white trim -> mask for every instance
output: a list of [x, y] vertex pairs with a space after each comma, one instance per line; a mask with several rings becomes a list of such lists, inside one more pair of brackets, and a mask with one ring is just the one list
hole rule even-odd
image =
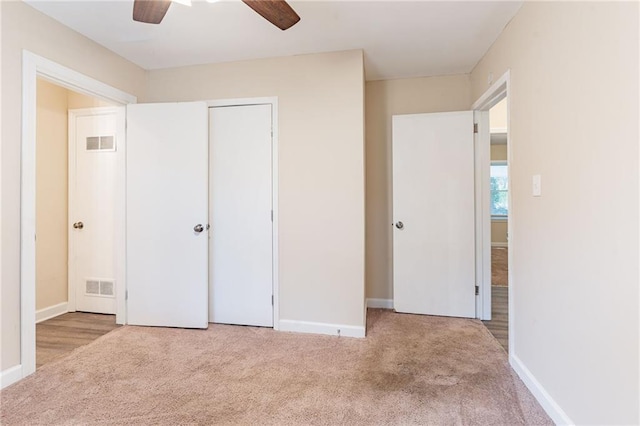
[[[45, 79], [57, 85], [79, 93], [117, 104], [124, 105], [137, 102], [137, 97], [127, 93], [66, 67], [41, 56], [35, 54], [23, 49], [23, 64], [26, 59], [36, 67], [37, 76]], [[26, 75], [23, 71], [23, 77]]]
[[[76, 114], [75, 110], [68, 110], [68, 122], [67, 126], [68, 134], [68, 161], [67, 170], [68, 174], [67, 179], [67, 191], [68, 196], [67, 205], [67, 219], [68, 225], [75, 221], [74, 207], [75, 205], [75, 187], [71, 184], [76, 182], [76, 145], [75, 141], [77, 136], [76, 131]], [[76, 254], [75, 241], [73, 234], [73, 226], [68, 226], [68, 233], [67, 237], [68, 245], [67, 277], [68, 297], [68, 312], [76, 312], [76, 292], [74, 274], [76, 267], [75, 252]]]
[[35, 313], [36, 324], [58, 316], [64, 314], [68, 312], [68, 302], [62, 302], [62, 303], [38, 310]]
[[509, 359], [511, 366], [521, 379], [556, 425], [573, 425], [575, 424], [570, 418], [562, 409], [559, 404], [555, 401], [542, 385], [540, 384], [532, 373], [516, 355], [510, 354]]
[[366, 306], [369, 308], [393, 309], [393, 299], [366, 298]]
[[16, 365], [18, 366], [11, 367], [5, 370], [0, 373], [0, 390], [22, 379], [23, 377], [22, 365]]
[[491, 263], [490, 252], [491, 230], [490, 215], [486, 214], [490, 211], [490, 158], [489, 111], [473, 111], [474, 123], [478, 125], [478, 131], [474, 136], [474, 202], [475, 210], [474, 214], [475, 222], [475, 274], [476, 280], [475, 285], [479, 286], [479, 293], [476, 297], [476, 318], [483, 320], [491, 320], [491, 295], [490, 286], [482, 285], [491, 281]]
[[36, 370], [35, 345], [35, 242], [36, 208], [35, 204], [36, 182], [36, 91], [37, 77], [43, 78], [63, 87], [117, 104], [135, 103], [137, 99], [133, 96], [26, 50], [23, 50], [22, 75], [22, 129], [21, 152], [21, 263], [20, 269], [21, 273], [20, 290], [21, 288], [20, 347], [22, 371], [24, 377]]
[[126, 166], [127, 147], [126, 134], [126, 107], [115, 107], [118, 109], [117, 113], [117, 134], [121, 140], [118, 142], [118, 159], [116, 167], [116, 183], [114, 209], [115, 213], [114, 220], [114, 228], [115, 232], [114, 241], [114, 264], [116, 288], [116, 324], [127, 325], [126, 288], [127, 290], [126, 269]]
[[365, 338], [365, 326], [354, 326], [335, 324], [302, 321], [290, 320], [280, 320], [280, 331], [317, 334], [333, 335], [334, 336], [346, 337]]
[[38, 67], [36, 58], [27, 52], [23, 53], [22, 98], [22, 131], [21, 154], [21, 295], [21, 362], [23, 375], [25, 376], [35, 372], [35, 258], [35, 234], [36, 216], [35, 195], [36, 185], [35, 176], [36, 164], [35, 160], [36, 150], [36, 79]]
[[[484, 92], [473, 104], [471, 108], [473, 110], [479, 110], [486, 111], [501, 101], [508, 91], [510, 84], [510, 69], [509, 69]], [[509, 125], [507, 124], [506, 132], [509, 133]], [[508, 106], [507, 111], [510, 110]]]
[[229, 99], [211, 100], [207, 101], [207, 108], [218, 107], [257, 105], [271, 104], [272, 108], [272, 206], [273, 212], [272, 233], [273, 237], [272, 244], [273, 260], [272, 258], [273, 302], [273, 330], [281, 330], [280, 318], [279, 291], [279, 143], [279, 129], [278, 96], [272, 97], [240, 98]]
[[265, 97], [243, 98], [234, 98], [222, 99], [210, 100], [206, 101], [208, 108], [214, 107], [237, 106], [257, 105], [270, 104], [277, 105], [278, 99], [277, 95], [270, 97]]
[[[482, 302], [481, 308], [478, 312], [482, 314], [481, 319], [491, 319], [491, 258], [490, 254], [491, 240], [489, 232], [484, 238], [482, 246], [482, 253], [477, 254], [477, 261], [481, 262], [482, 278], [478, 281]], [[481, 97], [472, 104], [473, 111], [487, 111], [507, 96], [511, 96], [510, 87], [510, 70], [507, 70]], [[508, 280], [508, 285], [510, 289], [508, 297], [508, 310], [509, 314], [508, 323], [509, 345], [509, 353], [514, 353], [514, 323], [515, 313], [513, 305], [514, 295], [513, 280], [511, 270], [511, 263], [509, 263]], [[508, 233], [510, 242], [513, 242], [514, 235], [512, 231], [513, 226], [512, 205], [512, 197], [508, 197]], [[511, 157], [512, 149], [512, 143], [509, 123], [511, 102], [507, 102], [507, 148], [508, 156]], [[490, 223], [490, 211], [487, 203], [487, 208], [482, 208], [479, 212], [476, 208], [476, 214], [482, 215], [482, 224]], [[490, 161], [480, 164], [488, 177], [490, 168]], [[480, 128], [480, 133], [489, 135], [490, 130], [488, 125], [486, 129]], [[508, 257], [513, 260], [511, 245], [510, 243]], [[509, 188], [512, 188], [511, 181], [511, 174], [509, 174]], [[488, 198], [488, 188], [483, 195]], [[507, 164], [511, 165], [510, 157]]]
[[508, 248], [508, 243], [504, 242], [491, 242], [491, 247], [497, 247]]
[[508, 216], [504, 215], [497, 216], [493, 215], [491, 217], [491, 222], [507, 222], [508, 220]]

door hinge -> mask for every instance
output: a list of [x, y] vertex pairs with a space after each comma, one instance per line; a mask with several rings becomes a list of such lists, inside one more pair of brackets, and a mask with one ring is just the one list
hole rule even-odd
[[125, 300], [128, 300], [128, 290], [125, 290]]
[[475, 135], [476, 134], [478, 133], [478, 123], [474, 123], [473, 131]]
[[271, 220], [273, 223], [273, 210], [271, 210]]
[[476, 285], [475, 288], [475, 295], [479, 295], [479, 286]]
[[274, 304], [274, 297], [272, 294], [271, 299], [271, 303], [273, 307]]

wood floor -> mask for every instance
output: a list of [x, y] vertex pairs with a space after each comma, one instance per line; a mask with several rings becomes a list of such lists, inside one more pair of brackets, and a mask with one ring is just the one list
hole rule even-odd
[[507, 352], [508, 352], [508, 276], [508, 263], [507, 248], [492, 247], [491, 257], [492, 277], [491, 297], [492, 301], [492, 321], [482, 321], [489, 330], [500, 343]]
[[107, 315], [76, 312], [64, 314], [46, 321], [36, 324], [36, 368], [67, 355], [77, 348], [85, 345], [119, 326], [115, 324], [115, 315]]
[[492, 321], [482, 321], [485, 325], [508, 353], [508, 287], [500, 286], [492, 286]]

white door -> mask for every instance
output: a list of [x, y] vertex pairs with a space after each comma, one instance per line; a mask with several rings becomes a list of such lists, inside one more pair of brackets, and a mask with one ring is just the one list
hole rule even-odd
[[210, 253], [210, 322], [273, 327], [273, 296], [272, 173], [272, 105], [247, 105], [210, 108], [210, 189], [210, 214], [212, 227]]
[[208, 327], [208, 276], [208, 241], [207, 237], [208, 173], [207, 106], [202, 102], [163, 104], [136, 104], [127, 106], [127, 175], [126, 218], [127, 248], [126, 259], [127, 281], [127, 323], [137, 325], [202, 328]]
[[116, 296], [114, 250], [114, 228], [117, 160], [119, 139], [117, 132], [118, 109], [114, 108], [94, 108], [90, 110], [70, 110], [69, 203], [69, 268], [70, 290], [75, 293], [75, 310], [79, 311], [109, 314], [116, 314]]
[[473, 112], [401, 115], [393, 116], [393, 265], [394, 309], [399, 312], [462, 317], [475, 317], [475, 250]]

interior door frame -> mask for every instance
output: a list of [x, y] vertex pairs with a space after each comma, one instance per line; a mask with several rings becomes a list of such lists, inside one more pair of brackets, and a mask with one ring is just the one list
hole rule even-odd
[[[108, 114], [115, 114], [117, 118], [116, 141], [116, 173], [118, 178], [117, 187], [124, 188], [124, 181], [120, 181], [125, 175], [125, 171], [120, 167], [125, 164], [126, 152], [126, 138], [125, 134], [126, 112], [123, 107], [99, 107], [72, 109], [68, 110], [68, 209], [69, 217], [72, 217], [73, 211], [72, 207], [75, 203], [75, 189], [71, 185], [76, 179], [76, 167], [71, 167], [72, 162], [75, 162], [77, 153], [76, 130], [76, 118], [81, 117]], [[116, 322], [120, 324], [124, 323], [126, 316], [125, 301], [124, 296], [126, 289], [124, 285], [126, 275], [124, 269], [119, 268], [119, 264], [124, 266], [124, 256], [118, 261], [118, 257], [125, 250], [115, 250], [115, 268]], [[74, 282], [72, 276], [68, 273], [68, 293], [67, 312], [76, 312], [76, 294], [78, 282]], [[75, 240], [73, 230], [69, 226], [68, 233], [68, 271], [75, 270], [76, 266], [75, 258], [70, 254], [75, 252]], [[116, 212], [120, 208], [124, 209], [124, 194], [116, 189]], [[124, 229], [124, 217], [120, 218], [117, 213], [114, 218], [114, 229]], [[120, 247], [117, 238], [113, 245]], [[123, 222], [119, 223], [121, 218]]]
[[[280, 330], [279, 283], [279, 216], [278, 191], [279, 187], [278, 172], [279, 159], [278, 138], [278, 96], [272, 97], [240, 98], [229, 99], [211, 100], [207, 102], [207, 108], [218, 107], [245, 106], [254, 105], [271, 105], [272, 111], [271, 121], [272, 127], [272, 153], [271, 157], [272, 165], [272, 207], [273, 211], [272, 232], [272, 271], [273, 299], [273, 330]], [[211, 170], [211, 164], [209, 164], [209, 174]], [[215, 228], [211, 231], [215, 232]]]
[[[477, 169], [476, 173], [487, 183], [486, 187], [481, 185], [476, 186], [476, 200], [487, 199], [486, 203], [476, 203], [476, 213], [477, 221], [480, 221], [485, 232], [477, 228], [476, 237], [481, 243], [482, 249], [476, 253], [477, 268], [482, 272], [477, 277], [482, 277], [478, 282], [480, 293], [477, 302], [477, 310], [480, 319], [491, 319], [491, 234], [490, 230], [491, 216], [488, 202], [490, 193], [490, 189], [488, 185], [490, 172], [490, 158], [480, 156], [481, 151], [490, 152], [490, 130], [488, 125], [479, 125], [477, 137], [478, 141], [476, 159]], [[510, 96], [510, 68], [488, 88], [472, 105], [472, 110], [481, 114], [487, 114], [490, 109], [503, 99]], [[513, 353], [514, 346], [514, 323], [515, 313], [513, 308], [514, 292], [514, 280], [512, 279], [511, 262], [508, 264], [508, 325], [509, 353]], [[513, 242], [517, 237], [513, 232], [512, 196], [508, 196], [508, 233], [509, 237], [508, 252], [508, 258], [513, 260]], [[508, 164], [511, 165], [511, 145], [510, 102], [507, 102], [507, 140]], [[509, 173], [509, 188], [512, 188], [511, 181], [511, 173]]]
[[[65, 88], [122, 106], [138, 102], [136, 97], [27, 50], [23, 50], [22, 63], [21, 180], [21, 196], [20, 231], [21, 235], [20, 264], [20, 289], [21, 293], [20, 336], [21, 340], [20, 355], [21, 378], [28, 376], [36, 370], [35, 312], [36, 294], [36, 172], [36, 138], [37, 78], [41, 78]], [[126, 286], [124, 273], [125, 269], [125, 217], [124, 202], [125, 186], [124, 161], [120, 161], [118, 165], [117, 199], [122, 200], [122, 204], [117, 206], [116, 223], [116, 278], [120, 286]], [[124, 291], [118, 291], [116, 323], [126, 323]]]

